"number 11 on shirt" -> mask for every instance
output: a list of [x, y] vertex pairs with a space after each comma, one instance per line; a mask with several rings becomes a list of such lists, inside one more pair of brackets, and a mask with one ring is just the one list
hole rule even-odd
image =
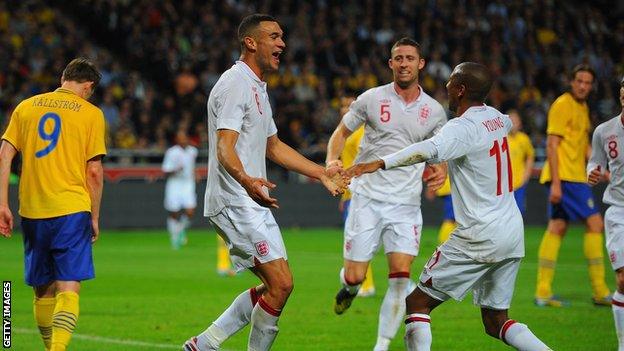
[[495, 140], [493, 145], [489, 152], [489, 156], [495, 156], [496, 161], [497, 175], [497, 196], [502, 194], [501, 177], [501, 153], [504, 152], [506, 153], [507, 162], [508, 188], [509, 192], [513, 191], [512, 171], [508, 143], [505, 136], [502, 143], [499, 148], [499, 141]]

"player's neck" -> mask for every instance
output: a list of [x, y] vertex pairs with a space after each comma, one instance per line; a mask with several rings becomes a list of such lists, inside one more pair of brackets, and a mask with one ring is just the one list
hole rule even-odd
[[63, 81], [61, 85], [61, 88], [72, 92], [84, 99], [86, 99], [84, 95], [84, 88], [81, 83], [76, 82], [72, 81]]
[[623, 109], [620, 115], [620, 120], [623, 125], [624, 125], [624, 109]]
[[260, 80], [264, 81], [264, 73], [253, 56], [249, 54], [243, 53], [240, 58], [240, 61], [244, 62], [254, 73]]
[[410, 104], [418, 99], [421, 93], [420, 87], [417, 81], [406, 88], [401, 88], [395, 81], [393, 85], [396, 93], [403, 99], [406, 104]]
[[477, 107], [484, 106], [484, 104], [485, 103], [481, 102], [480, 102], [460, 101], [457, 111], [457, 115], [458, 117], [463, 115], [469, 108], [473, 107]]

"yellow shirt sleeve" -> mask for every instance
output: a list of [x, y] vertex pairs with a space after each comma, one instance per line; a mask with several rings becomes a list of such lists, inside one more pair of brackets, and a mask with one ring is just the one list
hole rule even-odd
[[563, 99], [561, 98], [554, 102], [549, 111], [548, 115], [547, 130], [547, 134], [552, 135], [557, 135], [562, 137], [566, 136], [567, 128], [568, 125], [572, 116], [571, 106]]
[[93, 122], [89, 140], [87, 144], [87, 161], [97, 156], [106, 154], [105, 139], [105, 120], [102, 111], [98, 109]]
[[22, 149], [21, 141], [18, 124], [19, 114], [21, 104], [15, 108], [13, 112], [6, 130], [2, 138], [7, 141], [12, 145], [19, 151]]

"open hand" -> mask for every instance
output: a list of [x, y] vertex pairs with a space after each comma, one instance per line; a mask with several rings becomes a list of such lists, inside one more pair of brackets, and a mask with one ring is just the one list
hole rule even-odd
[[11, 211], [8, 206], [0, 206], [0, 235], [7, 237], [11, 237], [12, 230], [13, 226], [13, 216]]
[[434, 192], [439, 189], [443, 186], [447, 176], [447, 166], [445, 162], [440, 164], [434, 164], [426, 166], [426, 175], [423, 179], [427, 184], [427, 189]]
[[246, 177], [240, 182], [250, 197], [257, 203], [264, 207], [279, 208], [277, 199], [271, 197], [265, 192], [264, 187], [269, 189], [273, 189], [277, 186], [265, 179], [261, 178]]
[[384, 160], [377, 160], [372, 162], [364, 163], [359, 163], [354, 165], [347, 170], [347, 174], [351, 177], [357, 177], [363, 174], [372, 173], [384, 167]]

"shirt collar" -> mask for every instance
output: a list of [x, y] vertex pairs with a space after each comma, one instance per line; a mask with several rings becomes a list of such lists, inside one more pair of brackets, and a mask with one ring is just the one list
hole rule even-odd
[[253, 71], [245, 62], [238, 60], [235, 63], [238, 68], [242, 71], [254, 81], [261, 87], [264, 89], [266, 88], [266, 82], [262, 81]]
[[420, 90], [420, 93], [416, 100], [412, 101], [413, 102], [408, 103], [398, 94], [395, 88], [395, 82], [393, 82], [389, 84], [389, 88], [394, 95], [395, 96], [402, 102], [407, 105], [409, 105], [416, 104], [420, 102], [423, 96], [424, 92], [423, 88], [419, 85], [418, 86]]
[[56, 89], [55, 92], [66, 93], [76, 95], [78, 95], [72, 91], [71, 90], [60, 87]]

